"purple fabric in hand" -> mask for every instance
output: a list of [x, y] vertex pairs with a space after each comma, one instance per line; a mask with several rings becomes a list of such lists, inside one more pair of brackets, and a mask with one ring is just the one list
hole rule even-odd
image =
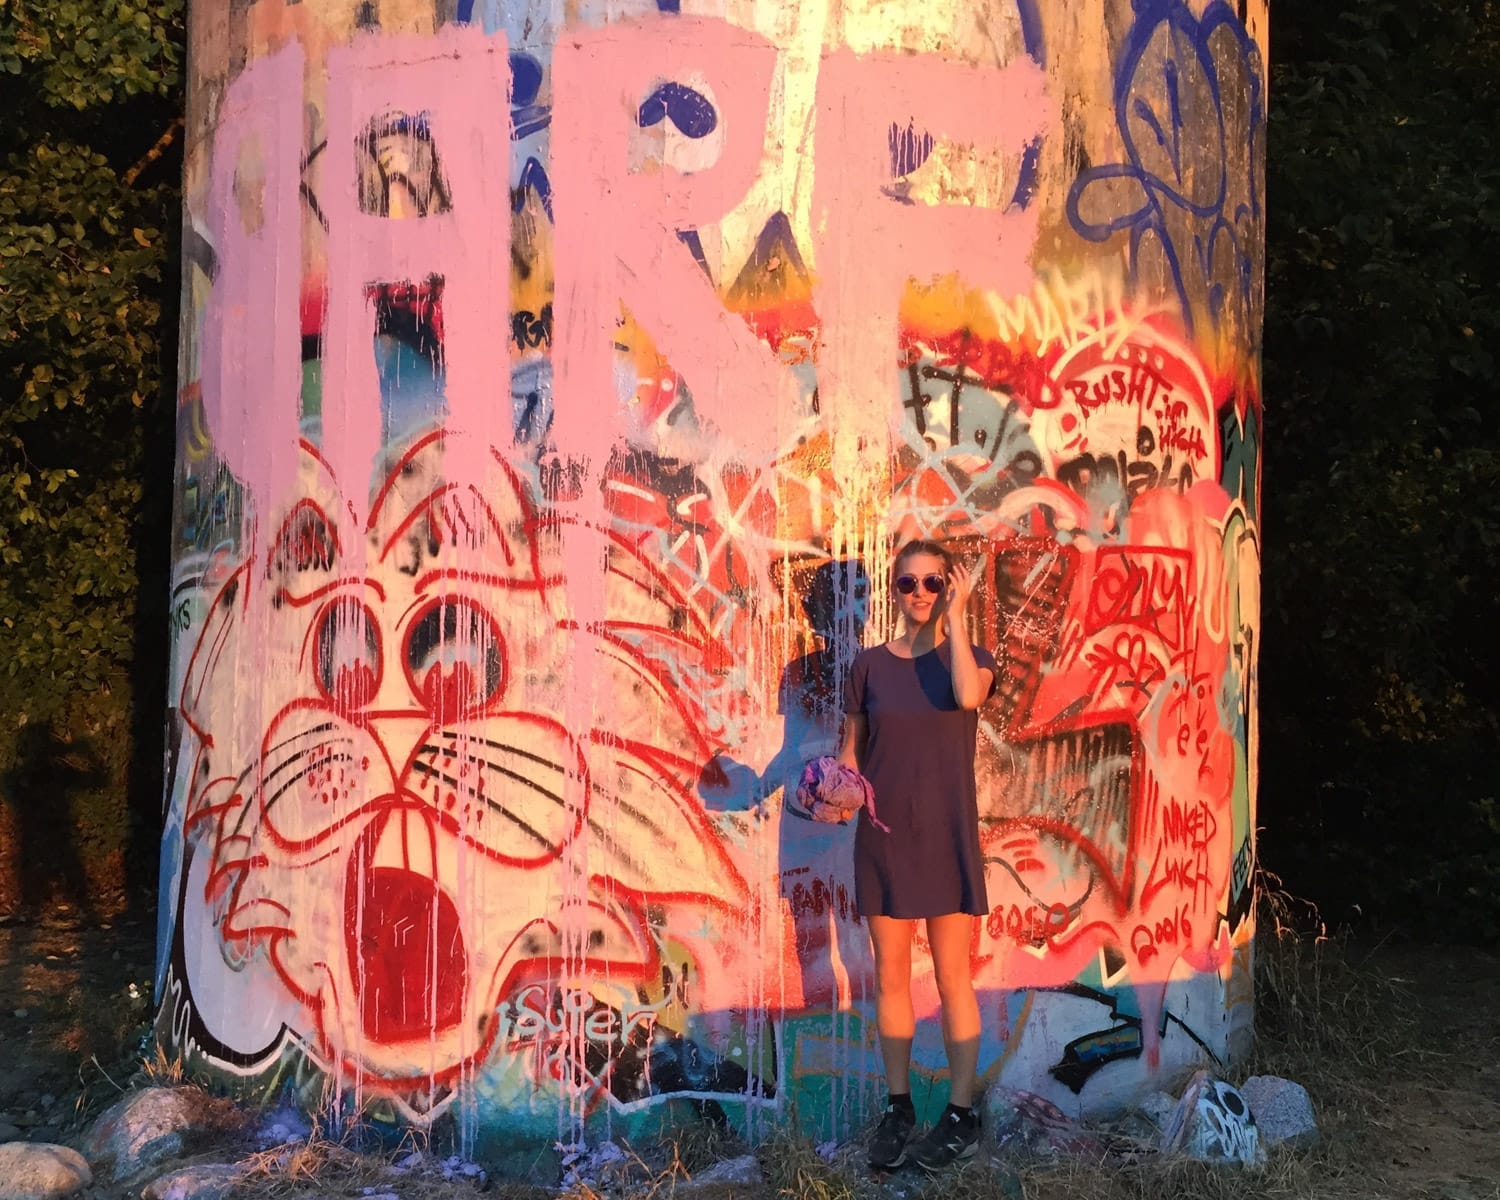
[[876, 818], [874, 792], [871, 784], [860, 772], [841, 763], [833, 756], [820, 756], [809, 761], [803, 769], [796, 794], [797, 805], [803, 813], [816, 821], [827, 823], [846, 823], [860, 808], [868, 808], [871, 819], [877, 827], [889, 832], [889, 828]]

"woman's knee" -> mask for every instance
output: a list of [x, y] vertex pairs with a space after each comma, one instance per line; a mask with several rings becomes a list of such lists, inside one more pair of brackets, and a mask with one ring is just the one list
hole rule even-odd
[[946, 965], [935, 969], [935, 981], [940, 1000], [945, 1007], [972, 1001], [976, 995], [968, 961], [956, 964]]
[[904, 923], [872, 919], [870, 926], [877, 990], [882, 993], [896, 992], [909, 990], [912, 966], [911, 941], [911, 929]]
[[934, 919], [929, 923], [929, 940], [931, 945], [935, 980], [941, 996], [959, 998], [973, 992], [971, 958], [970, 953], [974, 922], [970, 917], [955, 914], [954, 916]]
[[875, 980], [878, 996], [897, 996], [909, 994], [911, 985], [911, 963], [909, 958], [903, 959], [898, 956], [880, 960], [876, 962]]

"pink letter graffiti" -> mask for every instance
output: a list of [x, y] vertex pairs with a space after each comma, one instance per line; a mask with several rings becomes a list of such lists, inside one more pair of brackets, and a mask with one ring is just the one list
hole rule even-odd
[[[613, 344], [619, 305], [625, 303], [691, 387], [698, 414], [752, 459], [773, 450], [779, 414], [792, 409], [796, 381], [738, 317], [727, 313], [710, 283], [676, 235], [724, 217], [753, 184], [761, 162], [775, 46], [754, 33], [713, 18], [659, 16], [562, 35], [554, 61], [553, 207], [560, 232], [556, 253], [555, 429], [559, 445], [602, 466], [624, 425], [615, 401]], [[633, 172], [629, 146], [640, 104], [659, 82], [706, 78], [724, 135], [719, 161], [710, 169], [689, 174], [667, 166]]]
[[[380, 392], [372, 348], [373, 314], [367, 291], [371, 284], [441, 277], [447, 410], [444, 473], [450, 482], [481, 484], [497, 411], [507, 415], [503, 444], [509, 444], [508, 280], [511, 233], [508, 185], [510, 134], [507, 50], [505, 37], [462, 26], [445, 28], [433, 37], [363, 39], [329, 53], [324, 207], [328, 217], [328, 310], [323, 351], [323, 453], [362, 522], [371, 469], [381, 446]], [[359, 207], [355, 146], [369, 120], [391, 110], [424, 115], [451, 191], [452, 210], [400, 221], [364, 212]]]
[[[294, 42], [247, 68], [226, 93], [214, 141], [209, 194], [209, 222], [217, 258], [216, 273], [206, 307], [201, 374], [204, 411], [220, 458], [266, 513], [283, 498], [297, 473], [297, 403], [301, 382], [298, 300], [301, 274], [300, 240], [303, 61], [301, 46]], [[258, 188], [251, 171], [259, 165]]]
[[1039, 206], [1002, 211], [974, 206], [905, 203], [892, 196], [891, 128], [911, 121], [916, 130], [953, 143], [995, 147], [1018, 156], [1056, 121], [1058, 109], [1047, 93], [1042, 69], [1028, 57], [1001, 68], [960, 65], [936, 56], [858, 55], [845, 49], [825, 56], [818, 85], [814, 217], [817, 282], [815, 301], [823, 334], [819, 370], [820, 405], [850, 448], [862, 437], [882, 445], [898, 413], [892, 357], [898, 342], [898, 306], [906, 281], [957, 272], [973, 284], [1009, 295], [1025, 291], [1033, 281], [1029, 263], [1039, 218]]

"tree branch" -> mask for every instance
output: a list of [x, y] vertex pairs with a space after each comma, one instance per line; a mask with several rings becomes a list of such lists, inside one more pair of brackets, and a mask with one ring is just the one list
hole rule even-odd
[[184, 119], [179, 116], [172, 122], [161, 136], [139, 161], [134, 164], [122, 177], [123, 186], [132, 187], [141, 173], [161, 156], [184, 124]]

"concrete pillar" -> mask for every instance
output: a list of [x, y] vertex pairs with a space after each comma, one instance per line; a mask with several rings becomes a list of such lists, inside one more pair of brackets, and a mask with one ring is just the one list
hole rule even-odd
[[[825, 1136], [849, 1132], [882, 1096], [867, 931], [852, 903], [851, 830], [798, 819], [787, 802], [804, 761], [836, 747], [843, 678], [854, 650], [892, 635], [892, 546], [928, 536], [983, 564], [973, 635], [1002, 660], [997, 694], [982, 711], [978, 771], [989, 906], [972, 946], [983, 1016], [982, 1081], [1038, 1094], [1069, 1112], [1109, 1110], [1192, 1064], [1242, 1054], [1251, 1028], [1266, 0], [1072, 0], [546, 4], [543, 0], [234, 0], [194, 5], [174, 577], [175, 642], [158, 979], [161, 1042], [190, 1072], [270, 1101], [287, 1093], [401, 1124], [453, 1118], [467, 1135], [527, 1145], [591, 1130], [630, 1133], [709, 1113], [754, 1136], [791, 1112]], [[918, 945], [917, 1099], [931, 1111], [947, 1094], [930, 963]]]

